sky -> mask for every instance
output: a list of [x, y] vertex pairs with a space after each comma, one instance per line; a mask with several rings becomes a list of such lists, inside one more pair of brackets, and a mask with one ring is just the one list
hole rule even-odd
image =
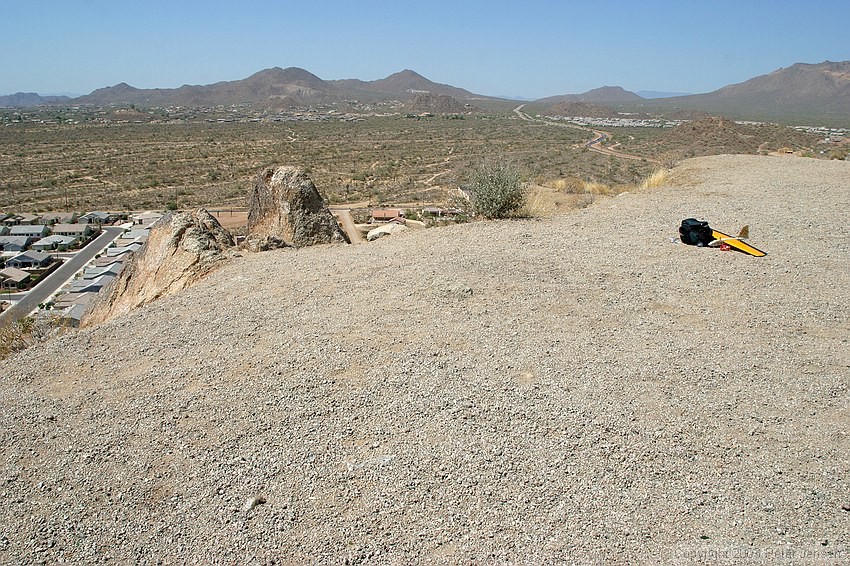
[[95, 89], [124, 82], [139, 88], [168, 88], [241, 79], [268, 67], [301, 67], [326, 80], [349, 78], [375, 80], [409, 68], [436, 82], [450, 84], [483, 95], [539, 98], [617, 85], [632, 91], [708, 92], [800, 62], [850, 61], [850, 0], [820, 0], [816, 3], [781, 0], [651, 0], [401, 1], [343, 0], [300, 2], [261, 0], [135, 0], [43, 0], [36, 2], [0, 0], [0, 95], [20, 92], [88, 94]]

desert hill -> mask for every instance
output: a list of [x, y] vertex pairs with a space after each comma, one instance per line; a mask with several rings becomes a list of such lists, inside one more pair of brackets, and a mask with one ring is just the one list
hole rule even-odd
[[415, 113], [427, 112], [437, 114], [457, 114], [469, 112], [470, 108], [458, 100], [450, 96], [446, 95], [416, 92], [404, 104], [404, 108], [410, 112]]
[[800, 63], [736, 84], [729, 85], [710, 93], [654, 100], [653, 104], [667, 108], [697, 108], [708, 112], [727, 113], [754, 116], [785, 116], [804, 115], [845, 116], [850, 115], [850, 61], [838, 62], [827, 61], [817, 64]]
[[470, 92], [464, 89], [445, 84], [436, 83], [409, 69], [402, 70], [383, 79], [371, 81], [362, 81], [354, 79], [330, 82], [347, 91], [365, 93], [372, 96], [378, 95], [388, 98], [405, 99], [414, 94], [418, 93], [449, 96], [459, 100], [465, 100], [487, 98]]
[[634, 102], [644, 100], [640, 96], [619, 86], [605, 86], [579, 94], [568, 94], [555, 96], [539, 99], [534, 101], [534, 105], [551, 106], [555, 104], [567, 102], [608, 103]]
[[29, 93], [19, 92], [14, 94], [0, 96], [0, 107], [24, 108], [59, 102], [65, 102], [72, 99], [66, 96], [42, 96], [35, 93]]
[[277, 67], [260, 71], [243, 80], [221, 82], [209, 85], [185, 85], [175, 89], [138, 89], [123, 83], [118, 85], [97, 90], [88, 95], [75, 99], [76, 104], [107, 104], [130, 103], [148, 106], [165, 105], [194, 106], [207, 106], [240, 104], [244, 103], [271, 106], [294, 104], [306, 105], [343, 99], [344, 94], [332, 85], [303, 69], [293, 67], [285, 69]]
[[[685, 161], [665, 187], [604, 200], [573, 214], [531, 221], [477, 222], [444, 229], [410, 231], [369, 244], [245, 254], [192, 287], [99, 326], [76, 331], [0, 362], [0, 420], [3, 487], [1, 563], [89, 563], [109, 557], [117, 563], [304, 562], [532, 562], [677, 563], [726, 548], [732, 557], [847, 550], [847, 393], [850, 383], [846, 304], [850, 303], [847, 239], [835, 234], [850, 207], [848, 162], [757, 156], [719, 156]], [[680, 221], [692, 215], [731, 231], [748, 222], [753, 243], [769, 252], [765, 258], [669, 243]]]
[[321, 103], [337, 102], [347, 99], [378, 100], [406, 99], [416, 92], [449, 96], [463, 100], [479, 97], [468, 91], [447, 85], [435, 83], [409, 69], [375, 81], [346, 80], [326, 81], [303, 69], [292, 67], [284, 69], [276, 67], [258, 72], [245, 79], [221, 82], [209, 85], [185, 85], [176, 89], [137, 89], [124, 83], [96, 90], [89, 95], [74, 99], [75, 103], [95, 105], [129, 103], [147, 106], [165, 105], [202, 106], [249, 104], [257, 106], [304, 106]]
[[749, 124], [739, 124], [728, 118], [714, 116], [705, 118], [699, 118], [671, 129], [653, 144], [653, 153], [657, 155], [667, 152], [677, 151], [684, 155], [694, 156], [732, 153], [747, 154], [754, 154], [760, 151], [773, 151], [786, 147], [794, 149], [811, 148], [820, 140], [821, 136], [803, 133], [784, 126], [772, 124], [755, 125]]

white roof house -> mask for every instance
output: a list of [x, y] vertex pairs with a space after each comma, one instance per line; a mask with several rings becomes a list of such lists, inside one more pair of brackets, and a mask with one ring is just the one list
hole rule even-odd
[[21, 236], [37, 238], [41, 238], [50, 234], [50, 229], [48, 226], [40, 224], [26, 224], [20, 225], [11, 226], [9, 230], [9, 236]]
[[137, 251], [143, 245], [135, 243], [128, 246], [122, 247], [107, 248], [106, 253], [107, 257], [112, 257], [119, 256]]
[[58, 235], [51, 235], [37, 241], [32, 244], [32, 249], [41, 251], [48, 250], [53, 250], [62, 247], [68, 247], [73, 245], [79, 241], [77, 237]]
[[110, 275], [117, 276], [123, 268], [123, 263], [114, 263], [108, 266], [88, 268], [84, 270], [83, 277], [85, 279], [94, 279], [103, 275]]
[[115, 279], [115, 275], [109, 275], [105, 274], [93, 279], [82, 279], [74, 280], [71, 285], [70, 290], [71, 293], [91, 292], [96, 292], [101, 290], [105, 286]]
[[42, 252], [30, 250], [21, 253], [11, 258], [6, 261], [6, 266], [20, 269], [25, 268], [35, 268], [48, 266], [51, 261], [51, 256]]
[[90, 224], [78, 223], [73, 224], [56, 224], [53, 228], [53, 234], [57, 235], [68, 236], [83, 238], [96, 231], [96, 228]]

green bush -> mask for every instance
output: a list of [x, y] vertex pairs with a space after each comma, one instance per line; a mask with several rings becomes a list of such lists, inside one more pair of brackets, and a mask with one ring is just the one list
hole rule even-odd
[[472, 206], [475, 213], [491, 219], [508, 217], [523, 206], [525, 197], [519, 173], [514, 166], [502, 160], [485, 160], [479, 167], [472, 171], [469, 181], [469, 188]]

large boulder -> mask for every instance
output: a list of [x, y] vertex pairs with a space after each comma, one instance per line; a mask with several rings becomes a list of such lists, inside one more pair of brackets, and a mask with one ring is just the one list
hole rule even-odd
[[293, 246], [298, 247], [330, 243], [349, 243], [349, 239], [339, 226], [336, 220], [327, 207], [312, 181], [303, 169], [289, 166], [267, 167], [258, 176], [252, 193], [248, 218], [248, 235], [278, 237]]
[[203, 208], [190, 212], [181, 212], [165, 216], [152, 227], [146, 244], [128, 259], [120, 275], [103, 291], [83, 320], [85, 326], [98, 323], [189, 287], [225, 263], [234, 244], [233, 236], [219, 224], [217, 220]]
[[367, 234], [367, 241], [370, 242], [387, 235], [396, 234], [408, 230], [406, 225], [395, 223], [390, 223], [371, 230]]

